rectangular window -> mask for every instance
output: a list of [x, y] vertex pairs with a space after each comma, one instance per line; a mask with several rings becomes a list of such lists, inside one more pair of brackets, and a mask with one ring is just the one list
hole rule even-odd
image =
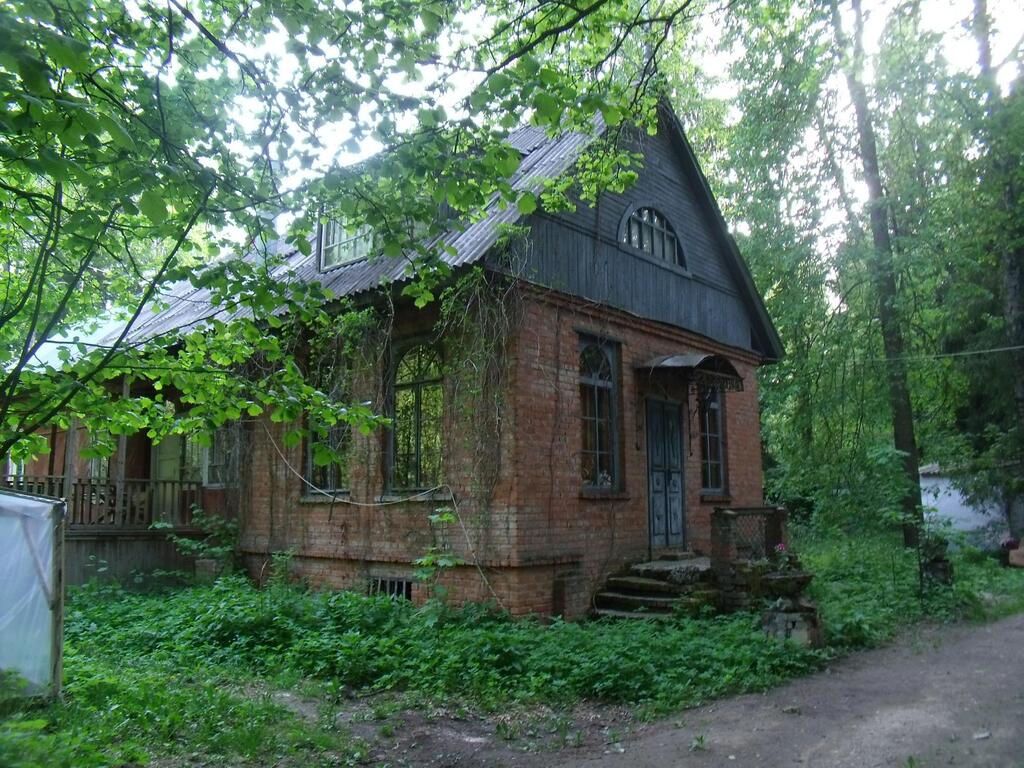
[[205, 461], [203, 448], [189, 435], [181, 435], [180, 440], [180, 450], [179, 479], [188, 482], [200, 482], [203, 478]]
[[222, 487], [235, 485], [238, 475], [238, 425], [227, 425], [215, 430], [211, 438], [211, 444], [206, 450], [204, 456], [204, 484], [209, 487]]
[[[348, 463], [351, 444], [351, 427], [346, 421], [318, 422], [312, 414], [308, 420], [308, 437], [305, 444], [305, 461], [304, 478], [308, 484], [303, 488], [303, 493], [322, 493], [330, 495], [349, 489]], [[336, 405], [351, 403], [353, 360], [346, 351], [342, 333], [331, 337], [317, 339], [311, 343], [306, 379]]]
[[4, 466], [6, 474], [10, 476], [24, 476], [25, 472], [25, 464], [24, 459], [14, 460], [9, 454], [6, 458]]
[[102, 482], [106, 482], [109, 478], [110, 474], [110, 456], [103, 456], [101, 457], [93, 457], [89, 459], [88, 466], [89, 479]]
[[709, 492], [723, 493], [725, 489], [722, 400], [720, 387], [713, 386], [699, 391], [702, 461], [702, 490]]
[[393, 577], [374, 577], [370, 579], [368, 591], [370, 595], [386, 595], [394, 599], [399, 599], [412, 600], [412, 581], [408, 579]]
[[584, 489], [613, 490], [619, 488], [618, 407], [619, 394], [618, 349], [616, 345], [598, 339], [584, 338], [581, 342], [579, 362], [579, 386], [581, 413], [581, 481]]
[[323, 435], [314, 425], [310, 425], [310, 438], [307, 443], [306, 460], [306, 478], [314, 488], [306, 488], [311, 493], [323, 492], [332, 493], [348, 490], [348, 455], [351, 438], [351, 429], [347, 423], [340, 423], [325, 429]]
[[348, 228], [339, 220], [331, 219], [321, 226], [321, 269], [325, 270], [362, 259], [370, 254], [373, 240], [371, 228], [367, 225]]

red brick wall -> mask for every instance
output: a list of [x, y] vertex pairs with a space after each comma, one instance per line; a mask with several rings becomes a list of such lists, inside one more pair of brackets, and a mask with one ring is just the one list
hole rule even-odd
[[[513, 416], [506, 407], [498, 450], [499, 468], [491, 505], [481, 505], [472, 468], [478, 455], [473, 426], [478, 416], [471, 408], [455, 407], [452, 376], [445, 379], [444, 454], [444, 487], [422, 499], [407, 500], [408, 493], [388, 491], [385, 485], [386, 431], [382, 429], [366, 436], [354, 432], [349, 463], [349, 493], [333, 503], [315, 495], [299, 476], [305, 474], [304, 446], [284, 447], [283, 434], [293, 426], [258, 420], [250, 424], [243, 470], [241, 547], [250, 571], [257, 575], [272, 552], [293, 550], [295, 572], [317, 584], [363, 588], [370, 576], [405, 576], [414, 573], [414, 562], [432, 547], [443, 548], [468, 565], [443, 574], [453, 600], [495, 599], [484, 579], [491, 581], [503, 605], [520, 613], [534, 610], [539, 603], [531, 602], [514, 585], [526, 577], [507, 568], [512, 558], [515, 524], [506, 504], [512, 484]], [[387, 354], [361, 361], [353, 383], [353, 400], [370, 400], [380, 412], [385, 408], [381, 384], [388, 374]], [[392, 337], [397, 345], [432, 340], [435, 312], [409, 310], [394, 318]], [[453, 508], [459, 521], [440, 531], [432, 527], [428, 517], [440, 508]], [[441, 343], [442, 357], [451, 352]], [[426, 595], [422, 589], [415, 590], [418, 599]]]
[[[610, 572], [650, 554], [648, 533], [646, 441], [644, 430], [644, 397], [648, 395], [685, 402], [689, 417], [684, 419], [685, 526], [689, 548], [707, 553], [710, 543], [710, 514], [714, 506], [754, 506], [762, 503], [762, 476], [756, 380], [756, 359], [749, 353], [719, 346], [702, 337], [555, 294], [529, 290], [519, 348], [515, 402], [518, 429], [514, 499], [519, 533], [515, 562], [577, 564], [576, 573], [568, 573], [568, 615], [579, 615], [589, 607], [589, 600]], [[619, 491], [604, 495], [581, 492], [578, 360], [581, 333], [601, 337], [619, 343], [621, 380], [619, 418], [621, 485]], [[724, 418], [728, 495], [711, 497], [700, 494], [700, 451], [695, 399], [681, 381], [658, 380], [633, 372], [636, 365], [657, 356], [691, 352], [714, 352], [728, 357], [744, 380], [744, 391], [725, 394]]]
[[[754, 506], [762, 502], [760, 442], [754, 356], [685, 332], [557, 294], [523, 288], [521, 323], [509, 357], [509, 391], [505, 394], [498, 454], [500, 469], [490, 506], [479, 505], [472, 468], [479, 451], [473, 438], [476, 413], [452, 403], [452, 378], [445, 382], [445, 482], [455, 494], [459, 523], [449, 526], [441, 542], [427, 518], [438, 507], [452, 506], [443, 493], [429, 500], [393, 502], [384, 489], [384, 434], [353, 437], [349, 496], [332, 504], [311, 498], [299, 475], [304, 473], [303, 447], [286, 448], [282, 437], [288, 426], [261, 420], [251, 424], [244, 468], [242, 547], [250, 570], [258, 576], [272, 552], [293, 550], [295, 572], [319, 585], [364, 588], [370, 576], [412, 576], [415, 560], [433, 546], [447, 545], [466, 565], [444, 571], [442, 579], [453, 601], [494, 599], [514, 613], [561, 613], [572, 618], [587, 612], [592, 595], [611, 571], [648, 556], [646, 441], [643, 422], [644, 397], [648, 394], [684, 402], [692, 417], [684, 437], [687, 542], [692, 550], [709, 550], [710, 513], [714, 506]], [[623, 481], [621, 491], [603, 497], [581, 493], [578, 354], [580, 332], [609, 338], [621, 344], [620, 452]], [[726, 393], [724, 411], [729, 497], [702, 498], [700, 491], [700, 454], [694, 401], [681, 381], [656, 382], [634, 373], [634, 365], [658, 355], [700, 351], [726, 355], [744, 379], [744, 391]], [[395, 318], [394, 339], [415, 338], [433, 326], [433, 314], [411, 311]], [[385, 365], [369, 366], [353, 397], [382, 403], [379, 383], [386, 377]], [[421, 600], [427, 592], [418, 584], [413, 597]]]

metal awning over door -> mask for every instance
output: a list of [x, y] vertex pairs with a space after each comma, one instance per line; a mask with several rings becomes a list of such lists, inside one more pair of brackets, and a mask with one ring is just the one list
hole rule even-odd
[[671, 374], [682, 375], [686, 380], [699, 386], [716, 386], [725, 391], [743, 391], [743, 380], [731, 362], [725, 357], [710, 353], [681, 353], [659, 356], [636, 365], [634, 369], [637, 373], [648, 372], [651, 376]]

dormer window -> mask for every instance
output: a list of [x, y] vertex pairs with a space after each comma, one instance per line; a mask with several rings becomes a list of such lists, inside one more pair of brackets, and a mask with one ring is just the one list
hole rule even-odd
[[320, 262], [322, 270], [326, 270], [370, 256], [373, 242], [372, 228], [365, 224], [347, 228], [344, 223], [335, 219], [331, 219], [322, 225], [320, 243]]
[[674, 230], [662, 213], [651, 207], [641, 207], [632, 212], [625, 222], [622, 238], [624, 244], [650, 255], [656, 259], [665, 261], [685, 269], [686, 265], [682, 247]]

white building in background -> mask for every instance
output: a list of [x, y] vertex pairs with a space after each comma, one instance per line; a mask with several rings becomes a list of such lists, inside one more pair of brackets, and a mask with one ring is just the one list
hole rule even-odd
[[970, 543], [987, 548], [997, 547], [1009, 534], [1005, 513], [1000, 504], [992, 503], [980, 505], [972, 504], [953, 482], [952, 474], [936, 464], [921, 466], [920, 473], [922, 500], [930, 520], [951, 522], [952, 530], [966, 534]]

